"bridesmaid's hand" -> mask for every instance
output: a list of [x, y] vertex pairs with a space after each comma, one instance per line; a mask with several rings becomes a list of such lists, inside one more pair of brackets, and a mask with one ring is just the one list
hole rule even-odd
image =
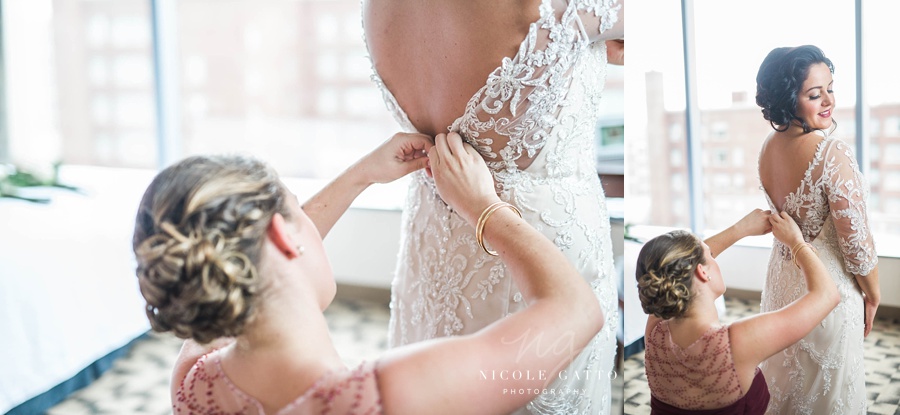
[[762, 235], [766, 234], [772, 231], [772, 225], [769, 220], [772, 211], [767, 210], [755, 209], [749, 213], [735, 224], [735, 227], [738, 231], [741, 237], [749, 236]]
[[471, 145], [462, 142], [462, 138], [456, 133], [452, 132], [447, 135], [441, 134], [435, 137], [435, 144], [428, 153], [431, 172], [441, 198], [463, 216], [471, 226], [475, 226], [479, 215], [489, 205], [500, 200], [494, 189], [494, 184], [491, 174], [482, 157]]
[[785, 212], [769, 215], [769, 221], [772, 227], [772, 232], [776, 239], [777, 239], [790, 248], [804, 241], [799, 227], [790, 215]]
[[428, 162], [427, 154], [433, 145], [430, 137], [423, 134], [397, 133], [359, 161], [350, 168], [356, 170], [364, 184], [387, 183], [404, 176], [409, 173], [426, 167]]

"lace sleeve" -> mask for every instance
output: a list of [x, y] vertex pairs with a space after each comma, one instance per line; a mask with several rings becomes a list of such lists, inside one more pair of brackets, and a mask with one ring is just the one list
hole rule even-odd
[[844, 258], [846, 270], [854, 275], [867, 276], [877, 264], [878, 260], [872, 235], [868, 223], [866, 201], [869, 192], [867, 184], [858, 167], [852, 151], [848, 145], [839, 140], [833, 140], [826, 152], [823, 174], [825, 186], [832, 218], [838, 235], [839, 245]]
[[624, 18], [623, 5], [619, 3], [619, 0], [572, 0], [575, 6], [585, 30], [588, 35], [591, 42], [624, 38]]
[[[463, 116], [456, 120], [448, 130], [458, 132], [483, 155], [490, 168], [495, 171], [525, 170], [533, 162], [550, 136], [551, 130], [561, 122], [557, 117], [563, 106], [571, 105], [568, 94], [573, 78], [574, 67], [583, 60], [579, 58], [590, 53], [590, 34], [606, 30], [617, 17], [619, 7], [615, 5], [616, 0], [574, 0], [570, 3], [560, 0], [545, 0], [541, 3], [539, 20], [531, 24], [527, 35], [514, 57], [503, 59], [500, 67], [490, 74], [485, 85], [468, 102]], [[590, 81], [596, 83], [605, 76], [597, 71]], [[588, 22], [592, 22], [592, 28], [587, 27]]]

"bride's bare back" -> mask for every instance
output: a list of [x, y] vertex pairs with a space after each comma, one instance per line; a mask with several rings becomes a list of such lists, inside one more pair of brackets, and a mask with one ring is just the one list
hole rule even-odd
[[775, 208], [780, 212], [783, 208], [786, 197], [797, 190], [816, 154], [818, 145], [824, 140], [823, 136], [816, 132], [797, 135], [790, 132], [776, 132], [766, 140], [760, 155], [759, 166], [760, 181]]
[[540, 18], [539, 0], [493, 0], [489, 1], [435, 0], [368, 0], [364, 2], [363, 17], [369, 52], [376, 70], [413, 125], [419, 132], [430, 135], [446, 132], [455, 119], [463, 114], [467, 103], [484, 84], [489, 74], [499, 67], [504, 57], [513, 57], [528, 32], [529, 25]]

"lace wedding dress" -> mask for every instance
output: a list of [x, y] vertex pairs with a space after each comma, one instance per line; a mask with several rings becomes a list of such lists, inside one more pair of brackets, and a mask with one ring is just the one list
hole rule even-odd
[[[492, 172], [500, 198], [518, 207], [526, 220], [555, 243], [589, 282], [605, 314], [605, 326], [592, 342], [552, 384], [520, 413], [547, 414], [604, 414], [609, 412], [611, 379], [616, 347], [617, 297], [609, 220], [593, 154], [600, 99], [606, 77], [606, 48], [601, 35], [615, 24], [620, 7], [615, 0], [543, 0], [540, 6], [540, 19], [532, 24], [515, 57], [505, 59], [468, 103], [463, 114], [449, 127], [480, 150]], [[390, 341], [392, 347], [439, 337], [469, 334], [523, 308], [525, 302], [500, 259], [486, 255], [475, 242], [474, 229], [439, 198], [432, 180], [421, 171], [414, 174], [404, 212], [402, 238], [397, 270], [392, 286]], [[372, 77], [381, 89], [390, 111], [406, 131], [416, 131], [376, 71]]]
[[[867, 275], [878, 264], [873, 240], [867, 224], [866, 203], [868, 188], [848, 144], [821, 133], [826, 136], [818, 145], [815, 154], [798, 188], [784, 198], [781, 206], [776, 205], [764, 188], [771, 210], [778, 211], [779, 207], [790, 214], [798, 224], [806, 241], [811, 242], [837, 286], [842, 298], [841, 302], [811, 333], [795, 344], [765, 361], [761, 366], [769, 385], [771, 398], [767, 414], [866, 414], [866, 400], [863, 355], [864, 313], [862, 293], [853, 275]], [[762, 295], [761, 312], [779, 309], [794, 301], [806, 292], [805, 280], [797, 267], [792, 264], [789, 247], [776, 240], [771, 255], [766, 283]]]

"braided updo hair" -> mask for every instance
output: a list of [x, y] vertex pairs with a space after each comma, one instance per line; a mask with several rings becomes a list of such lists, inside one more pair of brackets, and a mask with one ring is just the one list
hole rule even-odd
[[833, 74], [835, 69], [832, 63], [818, 47], [810, 45], [796, 47], [783, 47], [772, 50], [764, 60], [759, 69], [756, 79], [757, 83], [756, 104], [762, 108], [762, 115], [776, 131], [785, 131], [789, 128], [792, 121], [797, 121], [806, 133], [813, 131], [806, 122], [795, 115], [798, 103], [798, 96], [803, 83], [807, 78], [811, 66], [818, 63], [825, 63]]
[[157, 175], [144, 194], [137, 215], [133, 241], [140, 290], [146, 301], [146, 313], [154, 331], [171, 331], [180, 338], [192, 338], [202, 344], [218, 338], [240, 335], [246, 323], [253, 318], [262, 284], [256, 267], [269, 225], [276, 211], [286, 216], [285, 190], [274, 171], [259, 160], [237, 156], [197, 156], [188, 158], [164, 170]]
[[659, 236], [648, 241], [641, 250], [637, 260], [636, 275], [640, 300], [644, 312], [665, 319], [677, 318], [683, 316], [689, 307], [693, 295], [691, 290], [694, 270], [700, 265], [705, 263], [704, 250], [699, 239], [689, 232], [677, 230]]

